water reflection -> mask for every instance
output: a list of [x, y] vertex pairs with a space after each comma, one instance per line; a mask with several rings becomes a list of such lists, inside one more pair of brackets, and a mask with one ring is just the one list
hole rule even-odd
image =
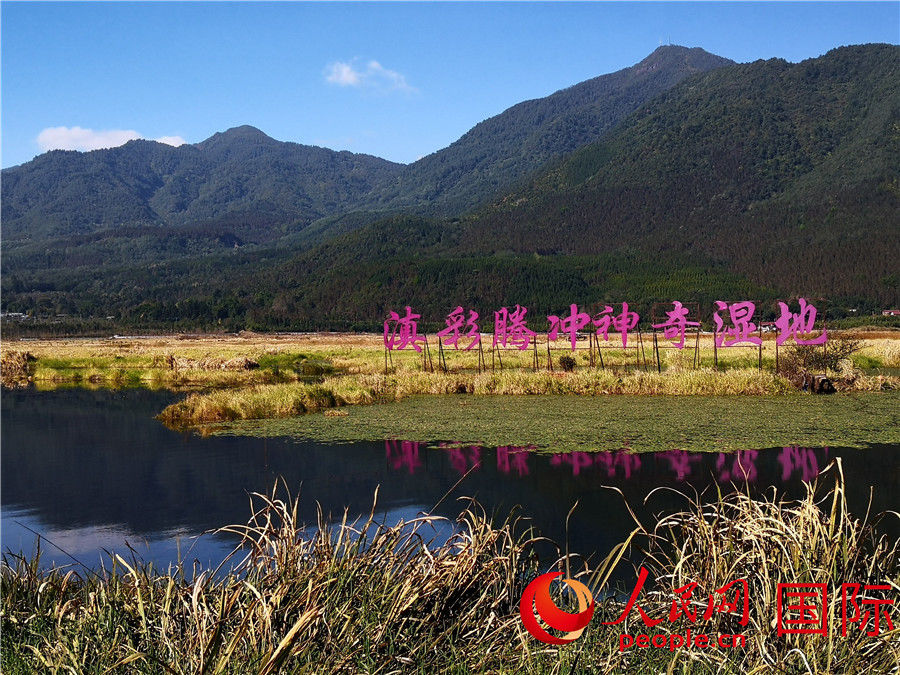
[[[780, 470], [768, 471], [761, 477], [758, 466], [760, 450], [741, 450], [731, 453], [694, 453], [677, 449], [659, 453], [633, 454], [626, 451], [612, 452], [577, 452], [553, 454], [549, 459], [549, 467], [569, 467], [574, 478], [584, 473], [597, 473], [612, 481], [636, 477], [643, 471], [656, 479], [663, 480], [667, 477], [676, 482], [687, 482], [696, 478], [709, 478], [718, 483], [785, 483], [796, 480], [809, 482], [815, 479], [826, 466], [831, 455], [829, 448], [812, 448], [788, 446], [777, 452], [776, 457]], [[537, 462], [546, 455], [538, 452], [535, 446], [504, 446], [493, 449], [442, 442], [436, 447], [446, 451], [450, 465], [458, 474], [465, 475], [481, 467], [484, 451], [496, 458], [496, 471], [505, 476], [525, 477], [532, 472], [528, 461]], [[385, 442], [387, 460], [391, 469], [414, 475], [425, 468], [421, 455], [427, 445], [421, 442], [390, 440]], [[771, 463], [764, 462], [764, 470], [772, 469]], [[766, 451], [764, 460], [777, 451]]]
[[[608, 481], [637, 478], [642, 471], [654, 479], [687, 482], [695, 478], [710, 479], [718, 483], [782, 483], [814, 480], [825, 467], [831, 454], [829, 448], [810, 448], [791, 446], [778, 450], [764, 451], [764, 461], [774, 454], [780, 470], [772, 471], [771, 462], [763, 462], [764, 475], [760, 477], [759, 468], [760, 450], [740, 450], [733, 453], [695, 453], [679, 450], [654, 453], [632, 454], [626, 451], [612, 452], [581, 452], [559, 453], [549, 456], [549, 467], [568, 467], [573, 477], [594, 473], [604, 476]], [[537, 452], [536, 446], [504, 446], [492, 449], [441, 442], [436, 447], [446, 452], [451, 468], [463, 476], [481, 467], [484, 451], [496, 458], [496, 471], [505, 476], [525, 477], [531, 473], [529, 462], [538, 463], [547, 458], [546, 454]], [[426, 468], [420, 456], [427, 444], [410, 441], [387, 440], [385, 444], [387, 461], [391, 469], [414, 475]]]
[[[489, 512], [505, 513], [518, 504], [542, 534], [563, 543], [567, 512], [578, 501], [567, 535], [572, 550], [603, 555], [626, 536], [632, 522], [622, 495], [644, 520], [653, 513], [684, 507], [685, 495], [726, 483], [754, 492], [774, 484], [781, 493], [800, 497], [803, 482], [813, 479], [834, 457], [842, 457], [851, 508], [861, 515], [867, 509], [870, 486], [875, 486], [873, 512], [897, 508], [897, 446], [882, 446], [863, 451], [788, 446], [769, 450], [748, 449], [733, 454], [670, 452], [636, 455], [627, 452], [543, 454], [528, 446], [485, 447], [444, 443], [435, 447], [404, 440], [332, 445], [285, 439], [203, 438], [166, 429], [152, 417], [172, 399], [172, 394], [143, 391], [114, 392], [76, 390], [40, 393], [27, 390], [2, 394], [2, 544], [4, 549], [30, 551], [35, 537], [26, 528], [38, 531], [89, 565], [97, 565], [101, 549], [123, 550], [126, 539], [146, 558], [164, 566], [179, 556], [215, 564], [236, 544], [225, 535], [193, 537], [221, 525], [246, 522], [249, 512], [248, 492], [269, 492], [279, 475], [300, 497], [301, 514], [314, 523], [316, 506], [338, 518], [346, 506], [352, 516], [370, 512], [375, 487], [380, 486], [377, 516], [390, 524], [438, 506], [436, 514], [454, 518], [460, 507], [456, 497], [475, 496]], [[69, 563], [67, 556], [46, 546], [47, 562]], [[655, 492], [646, 507], [641, 506], [646, 495], [660, 486], [674, 489]]]

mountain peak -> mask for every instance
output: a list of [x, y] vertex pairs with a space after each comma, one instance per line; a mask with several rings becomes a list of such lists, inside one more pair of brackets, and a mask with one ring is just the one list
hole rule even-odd
[[713, 54], [699, 47], [692, 48], [679, 45], [670, 44], [660, 46], [634, 67], [639, 70], [657, 68], [663, 66], [678, 66], [683, 65], [691, 69], [707, 70], [717, 67], [735, 64], [732, 60]]
[[206, 149], [224, 144], [245, 143], [249, 142], [254, 143], [273, 142], [272, 138], [256, 127], [249, 125], [243, 125], [230, 128], [222, 132], [217, 132], [197, 145], [202, 149]]
[[665, 45], [661, 45], [652, 52], [650, 56], [671, 53], [683, 54], [690, 51], [693, 51], [705, 53], [710, 53], [698, 47], [690, 48], [682, 45], [672, 44], [667, 44]]
[[230, 128], [223, 132], [222, 135], [238, 138], [244, 138], [259, 137], [269, 139], [270, 137], [259, 129], [251, 125], [241, 125], [239, 126]]

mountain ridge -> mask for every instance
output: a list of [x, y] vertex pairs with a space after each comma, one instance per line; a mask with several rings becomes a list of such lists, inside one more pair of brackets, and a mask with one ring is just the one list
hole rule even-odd
[[690, 48], [671, 45], [660, 47], [637, 64], [566, 87], [544, 97], [522, 101], [479, 123], [450, 145], [411, 164], [396, 178], [405, 184], [412, 183], [416, 186], [411, 192], [396, 188], [399, 194], [391, 195], [391, 187], [383, 188], [373, 205], [390, 208], [409, 208], [422, 201], [430, 203], [427, 212], [448, 215], [476, 206], [490, 195], [526, 176], [545, 162], [599, 138], [642, 104], [690, 75], [733, 64], [731, 60], [711, 54], [699, 47]]
[[[554, 159], [475, 208], [451, 217], [416, 213], [345, 212], [333, 222], [290, 229], [271, 225], [283, 217], [276, 199], [248, 201], [246, 208], [164, 227], [148, 222], [118, 228], [119, 238], [98, 230], [33, 242], [4, 238], [3, 310], [115, 315], [127, 322], [158, 321], [171, 316], [203, 323], [210, 317], [238, 326], [315, 328], [318, 322], [369, 321], [398, 297], [436, 315], [451, 297], [471, 298], [485, 312], [498, 303], [523, 303], [542, 311], [560, 311], [570, 302], [696, 300], [742, 296], [763, 300], [794, 295], [827, 296], [846, 307], [878, 307], [900, 303], [900, 182], [900, 48], [891, 44], [843, 47], [797, 64], [778, 59], [719, 67], [690, 75], [625, 116], [600, 139]], [[237, 127], [231, 134], [256, 140], [237, 144], [250, 160], [268, 137], [252, 127]], [[171, 152], [145, 143], [128, 152], [164, 163]], [[152, 181], [132, 171], [128, 189], [159, 190]], [[305, 228], [315, 229], [318, 239], [297, 243]]]
[[[522, 102], [480, 123], [453, 144], [407, 166], [373, 156], [275, 140], [254, 126], [243, 125], [215, 133], [201, 142], [174, 147], [148, 140], [133, 140], [119, 147], [88, 152], [54, 151], [2, 172], [4, 186], [3, 217], [7, 237], [17, 239], [29, 228], [34, 235], [62, 235], [118, 226], [157, 224], [171, 226], [199, 223], [256, 210], [276, 233], [255, 232], [260, 243], [300, 230], [317, 220], [356, 210], [389, 211], [410, 208], [421, 212], [461, 213], [530, 173], [547, 160], [600, 136], [640, 104], [689, 74], [732, 63], [698, 48], [662, 47], [634, 66], [567, 87], [543, 98]], [[39, 200], [20, 194], [20, 182], [38, 185]], [[553, 119], [553, 139], [548, 139], [544, 117]], [[105, 192], [86, 202], [82, 195], [97, 191], [98, 184]], [[316, 179], [303, 182], [304, 173]], [[633, 82], [631, 72], [640, 73]], [[607, 99], [595, 102], [602, 93]]]

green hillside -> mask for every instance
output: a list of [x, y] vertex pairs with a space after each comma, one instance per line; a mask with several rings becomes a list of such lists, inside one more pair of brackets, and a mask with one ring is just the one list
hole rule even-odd
[[530, 174], [547, 162], [601, 138], [619, 122], [643, 104], [691, 75], [734, 64], [729, 60], [709, 53], [699, 48], [662, 46], [636, 65], [571, 86], [546, 97], [522, 102], [478, 124], [450, 146], [411, 164], [377, 192], [371, 206], [386, 208], [412, 208], [421, 213], [454, 215], [474, 207]]
[[633, 248], [651, 255], [676, 252], [726, 263], [736, 274], [787, 292], [850, 298], [859, 295], [887, 305], [897, 303], [900, 242], [900, 47], [881, 45], [842, 48], [796, 65], [776, 60], [734, 66], [689, 79], [642, 108], [603, 142], [586, 146], [520, 190], [486, 207], [466, 222], [458, 249], [548, 255], [589, 255]]
[[[436, 322], [457, 303], [472, 306], [484, 315], [503, 304], [524, 303], [537, 312], [559, 311], [573, 301], [587, 306], [625, 300], [643, 305], [674, 299], [710, 304], [716, 298], [759, 300], [768, 313], [772, 300], [797, 295], [827, 298], [834, 315], [852, 307], [864, 312], [900, 303], [900, 91], [898, 46], [868, 45], [842, 48], [795, 65], [777, 59], [696, 72], [638, 107], [596, 141], [555, 159], [485, 205], [458, 217], [394, 215], [377, 220], [361, 206], [310, 226], [316, 236], [302, 241], [296, 232], [254, 240], [251, 233], [272, 230], [264, 211], [224, 212], [206, 224], [174, 223], [166, 228], [169, 238], [153, 238], [154, 223], [135, 225], [118, 249], [88, 231], [62, 252], [34, 241], [6, 239], [6, 203], [4, 207], [4, 255], [13, 250], [15, 264], [4, 258], [3, 309], [47, 315], [112, 316], [121, 324], [277, 328], [374, 326], [389, 307], [411, 303]], [[220, 152], [228, 162], [228, 139], [214, 137], [190, 152]], [[397, 178], [409, 169], [373, 165]], [[378, 198], [382, 183], [370, 189], [359, 203]], [[154, 256], [133, 262], [127, 247]], [[261, 204], [256, 190], [243, 194], [247, 204]], [[78, 251], [93, 251], [95, 258], [74, 259]], [[217, 244], [205, 248], [198, 231]], [[238, 161], [252, 166], [253, 152]]]
[[[50, 151], [28, 163], [2, 171], [4, 240], [38, 239], [93, 233], [117, 227], [205, 224], [230, 216], [234, 221], [247, 217], [273, 227], [286, 228], [341, 211], [371, 191], [377, 182], [399, 171], [403, 166], [374, 157], [276, 141], [253, 127], [245, 126], [218, 133], [200, 144], [174, 147], [151, 141], [132, 141], [118, 148], [88, 152]], [[264, 234], [268, 239], [285, 231]]]
[[876, 308], [900, 302], [900, 203], [900, 107], [897, 46], [873, 45], [840, 49], [796, 65], [779, 60], [732, 66], [690, 78], [632, 114], [603, 141], [585, 147], [530, 180], [528, 184], [464, 218], [446, 221], [395, 219], [380, 222], [314, 249], [275, 269], [271, 283], [282, 303], [302, 317], [326, 308], [349, 318], [384, 311], [385, 304], [407, 298], [434, 312], [451, 302], [497, 305], [518, 302], [551, 312], [568, 304], [623, 300], [645, 304], [677, 298], [711, 302], [712, 297], [769, 299], [798, 295], [829, 298], [836, 306]]
[[693, 73], [732, 63], [699, 48], [662, 47], [635, 66], [569, 87], [546, 98], [523, 102], [479, 124], [452, 145], [406, 167], [369, 156], [277, 141], [249, 125], [218, 133], [200, 144], [174, 147], [150, 141], [132, 141], [121, 147], [90, 152], [54, 151], [2, 172], [4, 252], [9, 269], [75, 267], [113, 261], [140, 263], [213, 253], [227, 248], [279, 242], [284, 246], [304, 246], [376, 220], [386, 212], [410, 208], [420, 213], [461, 212], [488, 199], [552, 159], [597, 139], [641, 104]]

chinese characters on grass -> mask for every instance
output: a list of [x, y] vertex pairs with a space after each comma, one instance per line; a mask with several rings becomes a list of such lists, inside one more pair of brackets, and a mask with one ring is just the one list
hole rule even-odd
[[[733, 613], [740, 610], [741, 618], [738, 622], [742, 627], [749, 623], [749, 602], [747, 581], [742, 578], [727, 584], [710, 595], [701, 619], [709, 620], [715, 612]], [[693, 582], [674, 590], [677, 598], [673, 599], [667, 620], [672, 624], [681, 616], [692, 622], [698, 621], [698, 608], [692, 604], [692, 595], [698, 584]], [[633, 608], [637, 610], [644, 624], [651, 628], [664, 621], [666, 617], [651, 619], [640, 605], [635, 604], [648, 576], [648, 571], [642, 567], [635, 587], [632, 592], [626, 605], [618, 619], [603, 623], [610, 625], [622, 623]]]
[[[792, 634], [803, 634], [828, 635], [828, 586], [822, 583], [780, 583], [777, 589], [777, 626], [779, 635]], [[890, 585], [849, 583], [843, 583], [840, 588], [841, 626], [841, 635], [845, 636], [854, 628], [872, 637], [880, 635], [882, 631], [890, 631], [895, 628], [888, 608], [894, 604], [893, 598], [873, 597], [873, 593], [893, 590]]]
[[[608, 304], [593, 316], [571, 303], [568, 313], [562, 316], [550, 315], [546, 317], [549, 327], [547, 333], [548, 341], [555, 341], [562, 335], [567, 337], [574, 352], [579, 331], [594, 331], [598, 339], [608, 342], [610, 330], [617, 333], [623, 348], [627, 348], [629, 335], [638, 325], [641, 317], [624, 301], [618, 309]], [[759, 328], [753, 320], [757, 305], [749, 301], [729, 303], [716, 301], [713, 315], [716, 347], [729, 347], [741, 344], [762, 345], [760, 336], [752, 334]], [[821, 345], [827, 341], [827, 330], [822, 330], [820, 335], [811, 338], [818, 310], [801, 297], [798, 312], [793, 312], [786, 302], [778, 302], [780, 315], [774, 323], [778, 330], [776, 345], [780, 346], [790, 338], [800, 345]], [[527, 349], [537, 333], [527, 326], [528, 308], [516, 304], [513, 310], [505, 306], [494, 313], [492, 347]], [[481, 345], [480, 318], [476, 311], [458, 306], [445, 317], [446, 327], [437, 334], [442, 345], [468, 351]], [[403, 314], [391, 310], [384, 324], [384, 343], [387, 350], [401, 350], [411, 347], [419, 353], [427, 338], [417, 330], [420, 317], [407, 305]], [[686, 331], [700, 329], [700, 321], [689, 319], [690, 310], [675, 300], [664, 321], [651, 324], [653, 329], [661, 329], [665, 339], [670, 340], [677, 349], [684, 349]]]

